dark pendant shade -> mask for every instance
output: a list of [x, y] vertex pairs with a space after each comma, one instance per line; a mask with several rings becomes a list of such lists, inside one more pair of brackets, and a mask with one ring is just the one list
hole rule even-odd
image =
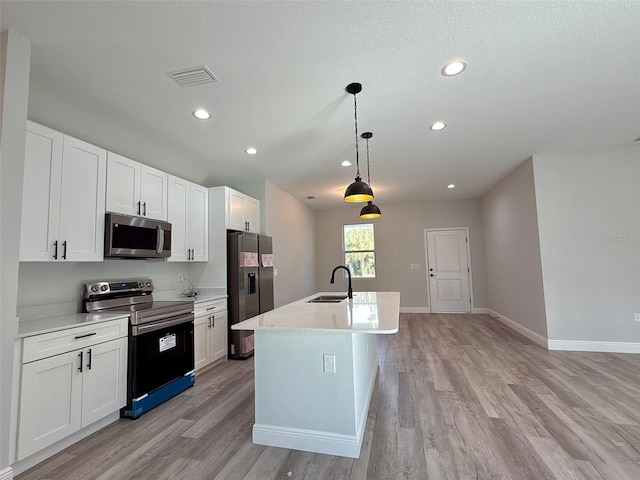
[[360, 213], [360, 217], [364, 219], [373, 219], [382, 217], [379, 207], [378, 207], [370, 201], [368, 201], [367, 205], [363, 207]]
[[367, 183], [363, 182], [359, 176], [357, 176], [354, 182], [348, 186], [345, 192], [344, 196], [344, 200], [348, 202], [358, 203], [362, 203], [370, 201], [374, 198], [372, 190]]

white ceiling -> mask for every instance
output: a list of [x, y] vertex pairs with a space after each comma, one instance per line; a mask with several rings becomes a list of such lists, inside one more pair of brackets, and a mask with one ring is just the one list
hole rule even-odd
[[[0, 1], [1, 28], [13, 28], [32, 42], [32, 59], [29, 114], [31, 119], [207, 186], [265, 178], [314, 208], [340, 207], [345, 186], [353, 180], [355, 167], [339, 167], [344, 158], [354, 161], [353, 98], [343, 90], [351, 81], [364, 84], [358, 98], [359, 132], [372, 131], [371, 148], [372, 182], [378, 205], [433, 199], [472, 198], [481, 195], [531, 154], [588, 147], [622, 145], [640, 136], [640, 2], [581, 2], [356, 2], [138, 1], [45, 2]], [[165, 72], [203, 64], [209, 66], [221, 82], [184, 89], [177, 86]], [[470, 66], [461, 76], [446, 78], [439, 73], [443, 65], [453, 58], [464, 58]], [[190, 114], [197, 107], [209, 108], [214, 118], [202, 123]], [[428, 126], [437, 119], [449, 124], [443, 132], [430, 132]], [[252, 158], [243, 152], [250, 145], [261, 152]], [[457, 189], [446, 190], [448, 183], [456, 183]]]

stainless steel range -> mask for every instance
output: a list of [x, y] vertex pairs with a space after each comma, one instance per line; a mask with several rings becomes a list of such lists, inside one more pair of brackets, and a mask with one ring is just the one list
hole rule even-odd
[[128, 367], [128, 402], [121, 415], [136, 418], [163, 402], [193, 385], [195, 380], [194, 361], [194, 306], [192, 301], [154, 301], [152, 293], [154, 289], [151, 279], [85, 283], [83, 298], [84, 312], [100, 312], [111, 313], [130, 312], [130, 329]]

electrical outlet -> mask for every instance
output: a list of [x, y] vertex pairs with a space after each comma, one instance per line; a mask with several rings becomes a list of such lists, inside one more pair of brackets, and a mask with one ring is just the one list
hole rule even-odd
[[635, 312], [634, 317], [635, 322], [639, 322], [640, 324], [640, 313], [636, 313]]
[[324, 373], [336, 373], [335, 356], [334, 354], [323, 354], [323, 361], [324, 365], [323, 369]]
[[178, 282], [183, 282], [184, 278], [183, 273], [178, 273]]

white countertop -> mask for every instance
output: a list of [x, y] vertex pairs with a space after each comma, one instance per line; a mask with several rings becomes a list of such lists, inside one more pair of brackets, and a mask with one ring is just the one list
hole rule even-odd
[[354, 292], [354, 298], [344, 300], [339, 303], [306, 303], [319, 295], [340, 295], [340, 292], [320, 292], [300, 300], [230, 326], [234, 330], [272, 330], [354, 332], [376, 334], [392, 334], [398, 332], [399, 322], [400, 292]]
[[195, 288], [197, 295], [194, 297], [183, 297], [179, 294], [183, 293], [174, 291], [153, 293], [154, 300], [165, 301], [193, 301], [194, 303], [198, 303], [207, 301], [216, 300], [223, 298], [227, 298], [226, 288]]
[[80, 326], [90, 324], [130, 317], [128, 313], [109, 314], [99, 313], [77, 313], [33, 320], [20, 321], [17, 338], [27, 337]]

